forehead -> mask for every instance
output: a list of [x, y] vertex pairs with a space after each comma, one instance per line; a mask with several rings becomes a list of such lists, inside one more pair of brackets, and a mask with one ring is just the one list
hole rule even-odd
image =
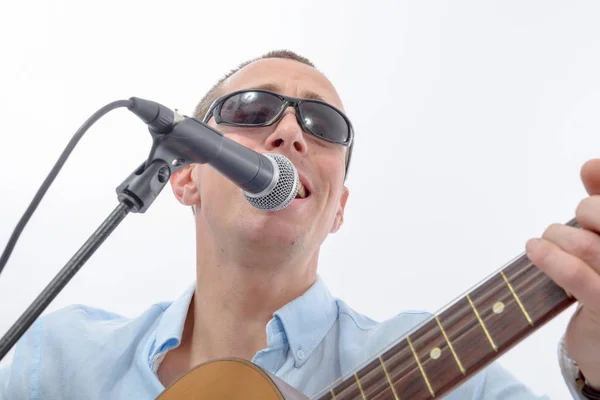
[[275, 58], [258, 60], [246, 66], [231, 76], [223, 83], [222, 88], [223, 93], [228, 93], [237, 90], [253, 88], [264, 88], [285, 95], [302, 98], [318, 98], [343, 110], [342, 102], [330, 81], [322, 74], [310, 66], [294, 60]]

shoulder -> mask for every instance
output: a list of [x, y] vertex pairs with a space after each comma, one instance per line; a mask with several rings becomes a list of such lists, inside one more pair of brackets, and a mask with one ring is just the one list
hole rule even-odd
[[78, 373], [94, 372], [91, 365], [110, 365], [112, 360], [131, 346], [133, 352], [143, 344], [153, 324], [157, 323], [166, 306], [162, 303], [153, 305], [139, 316], [130, 318], [108, 311], [93, 307], [78, 304], [66, 307], [49, 313], [39, 318], [17, 342], [11, 364], [5, 367], [0, 375], [0, 399], [6, 398], [36, 398], [43, 386], [44, 393], [68, 386], [63, 380]]
[[79, 341], [93, 338], [94, 337], [106, 337], [107, 335], [116, 334], [125, 327], [130, 328], [151, 324], [167, 308], [162, 304], [157, 304], [153, 305], [141, 314], [135, 317], [131, 318], [109, 311], [85, 305], [75, 304], [58, 310], [48, 314], [40, 318], [37, 323], [44, 335], [44, 339], [55, 339], [68, 340], [69, 337], [77, 337]]
[[46, 328], [56, 327], [59, 328], [64, 324], [85, 326], [88, 324], [107, 322], [124, 322], [130, 319], [113, 312], [81, 304], [74, 304], [49, 313], [39, 318], [38, 323], [42, 325]]
[[339, 316], [339, 321], [342, 330], [350, 330], [362, 337], [369, 338], [373, 340], [384, 340], [389, 337], [395, 339], [408, 332], [432, 316], [432, 314], [424, 311], [410, 310], [399, 313], [392, 317], [379, 322], [350, 308], [345, 302], [338, 300]]
[[27, 346], [41, 351], [45, 359], [52, 359], [71, 360], [81, 358], [83, 353], [90, 356], [96, 353], [105, 353], [117, 343], [125, 340], [130, 341], [149, 329], [154, 324], [165, 309], [161, 303], [153, 305], [141, 314], [133, 318], [129, 318], [110, 311], [80, 304], [76, 304], [52, 312], [39, 318], [23, 337], [23, 347]]
[[337, 322], [340, 365], [343, 374], [352, 368], [369, 360], [378, 354], [385, 348], [395, 343], [420, 324], [429, 318], [432, 314], [422, 311], [405, 311], [380, 322], [373, 319], [352, 309], [343, 300], [337, 300], [339, 312]]

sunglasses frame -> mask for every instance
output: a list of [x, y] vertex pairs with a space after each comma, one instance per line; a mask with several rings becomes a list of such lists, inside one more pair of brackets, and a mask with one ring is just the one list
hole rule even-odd
[[[293, 106], [296, 112], [296, 118], [303, 131], [315, 137], [325, 141], [347, 147], [352, 145], [354, 134], [354, 129], [348, 117], [339, 109], [325, 102], [312, 99], [303, 99], [286, 96], [266, 90], [258, 89], [244, 89], [229, 93], [215, 100], [212, 104], [204, 117], [203, 122], [206, 123], [210, 120], [211, 116], [215, 118], [215, 122], [222, 125], [240, 127], [264, 127], [269, 126], [279, 121], [285, 111], [288, 107]], [[267, 122], [259, 124], [248, 124], [232, 123], [224, 121], [221, 117], [221, 107], [228, 99], [236, 95], [249, 92], [259, 92], [269, 94], [279, 98], [283, 103], [276, 115]], [[321, 104], [332, 109], [340, 115], [346, 122], [348, 129], [348, 139], [343, 143], [337, 142], [315, 134], [304, 124], [300, 107], [301, 103], [314, 103]]]

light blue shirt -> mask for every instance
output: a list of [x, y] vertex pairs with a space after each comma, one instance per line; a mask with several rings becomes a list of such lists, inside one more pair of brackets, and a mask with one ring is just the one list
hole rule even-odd
[[[136, 318], [131, 319], [101, 310], [79, 305], [71, 306], [44, 316], [36, 321], [17, 345], [12, 364], [0, 370], [0, 399], [20, 400], [55, 399], [154, 399], [165, 389], [155, 374], [165, 354], [180, 344], [186, 314], [196, 286], [191, 286], [179, 299], [171, 303], [158, 303]], [[383, 349], [428, 317], [428, 313], [406, 312], [380, 323], [374, 321], [350, 309], [342, 300], [334, 299], [320, 276], [309, 290], [277, 311], [266, 327], [267, 347], [256, 354], [252, 361], [311, 397], [337, 379], [354, 371], [356, 367], [373, 358]], [[505, 399], [528, 400], [538, 398], [495, 362], [447, 396], [448, 400], [483, 399]]]

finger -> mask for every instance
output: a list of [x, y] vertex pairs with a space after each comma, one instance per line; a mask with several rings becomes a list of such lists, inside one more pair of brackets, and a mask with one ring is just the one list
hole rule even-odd
[[577, 208], [575, 213], [577, 221], [581, 227], [595, 232], [600, 232], [600, 195], [592, 195], [587, 197], [580, 202]]
[[544, 239], [533, 239], [527, 242], [527, 254], [532, 263], [552, 279], [556, 284], [570, 292], [580, 301], [586, 304], [586, 307], [591, 307], [596, 312], [600, 312], [600, 275], [580, 259], [572, 255], [567, 253], [554, 244]]
[[562, 250], [581, 259], [598, 273], [600, 273], [600, 236], [585, 229], [574, 228], [563, 224], [552, 224], [543, 233], [542, 238], [547, 240], [558, 246]]
[[594, 159], [588, 161], [582, 166], [580, 174], [582, 180], [587, 192], [591, 195], [595, 195], [600, 194], [600, 159]]

